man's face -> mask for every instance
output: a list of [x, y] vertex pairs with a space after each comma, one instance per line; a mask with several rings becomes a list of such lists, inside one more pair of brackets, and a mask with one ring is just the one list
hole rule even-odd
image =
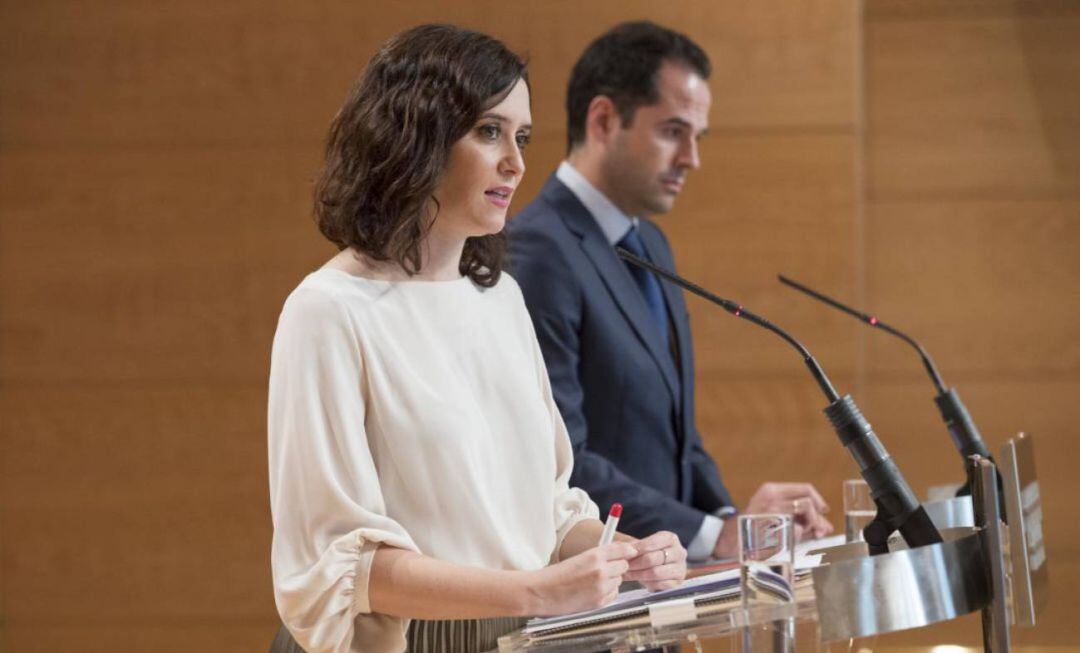
[[711, 97], [706, 81], [685, 66], [664, 61], [657, 76], [658, 102], [652, 105], [637, 107], [630, 125], [618, 129], [611, 140], [602, 163], [605, 180], [613, 202], [629, 216], [642, 216], [665, 213], [671, 209], [684, 184], [688, 171], [699, 167], [698, 141], [706, 131]]

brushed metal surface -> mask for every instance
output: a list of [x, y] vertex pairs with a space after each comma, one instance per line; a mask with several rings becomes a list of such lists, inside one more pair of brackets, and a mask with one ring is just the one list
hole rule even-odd
[[951, 619], [981, 609], [990, 603], [991, 598], [983, 563], [982, 543], [979, 533], [969, 530], [959, 538], [919, 548], [900, 550], [877, 556], [840, 560], [813, 570], [814, 586], [822, 639], [826, 641], [871, 635], [919, 627]]
[[1033, 438], [1021, 433], [1006, 442], [1000, 453], [1000, 469], [1003, 480], [1009, 537], [1009, 568], [1013, 622], [1022, 628], [1036, 625], [1037, 615], [1045, 607], [1048, 597], [1049, 575], [1042, 523], [1043, 515], [1041, 498], [1035, 467]]
[[943, 500], [924, 502], [923, 506], [933, 522], [938, 529], [961, 527], [973, 527], [975, 523], [972, 501], [970, 495]]

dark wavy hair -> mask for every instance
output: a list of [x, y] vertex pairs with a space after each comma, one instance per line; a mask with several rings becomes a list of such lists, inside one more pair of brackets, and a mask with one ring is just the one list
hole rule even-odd
[[[426, 209], [444, 169], [452, 145], [469, 132], [484, 111], [501, 102], [520, 78], [528, 84], [525, 61], [491, 36], [449, 25], [429, 25], [414, 27], [388, 40], [371, 60], [332, 123], [325, 152], [325, 162], [314, 188], [314, 215], [321, 233], [341, 249], [351, 247], [374, 260], [396, 262], [411, 276], [422, 268], [420, 244], [431, 225], [426, 223]], [[483, 287], [495, 286], [500, 276], [507, 244], [503, 232], [467, 239], [459, 266], [461, 272]]]
[[710, 61], [704, 51], [687, 36], [649, 21], [623, 22], [596, 39], [588, 46], [573, 68], [568, 86], [566, 101], [568, 151], [585, 141], [585, 124], [589, 106], [595, 96], [602, 95], [612, 100], [624, 126], [630, 126], [637, 107], [656, 103], [659, 99], [657, 87], [657, 75], [663, 61], [670, 61], [687, 67], [705, 80], [711, 73]]

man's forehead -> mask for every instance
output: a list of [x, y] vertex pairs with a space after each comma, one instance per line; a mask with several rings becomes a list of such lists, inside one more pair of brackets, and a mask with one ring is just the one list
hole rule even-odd
[[711, 94], [706, 80], [695, 72], [685, 66], [665, 61], [658, 73], [657, 80], [658, 102], [651, 106], [660, 113], [656, 116], [660, 121], [678, 118], [703, 128], [707, 122], [709, 109], [711, 104]]
[[658, 72], [657, 77], [657, 89], [662, 99], [667, 98], [681, 101], [692, 102], [711, 102], [711, 94], [709, 90], [707, 81], [689, 67], [671, 62], [664, 62]]

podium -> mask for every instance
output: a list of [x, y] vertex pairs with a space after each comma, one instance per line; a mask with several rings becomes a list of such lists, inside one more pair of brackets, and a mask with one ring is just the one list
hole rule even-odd
[[499, 652], [580, 653], [591, 651], [633, 651], [665, 647], [675, 650], [682, 645], [698, 651], [703, 639], [737, 635], [754, 626], [785, 620], [815, 623], [820, 642], [862, 637], [926, 626], [982, 611], [984, 649], [989, 653], [1009, 652], [1011, 626], [1032, 627], [1046, 600], [1049, 575], [1042, 533], [1042, 514], [1032, 438], [1021, 434], [1007, 442], [999, 457], [1006, 514], [1001, 515], [997, 468], [991, 461], [972, 455], [967, 472], [972, 491], [970, 516], [959, 503], [944, 510], [942, 519], [973, 520], [974, 526], [941, 527], [943, 542], [908, 550], [902, 540], [889, 541], [889, 553], [869, 557], [865, 543], [853, 543], [821, 551], [824, 563], [812, 571], [812, 587], [796, 587], [795, 603], [764, 609], [745, 610], [738, 599], [697, 606], [683, 604], [680, 611], [650, 610], [648, 614], [539, 637], [520, 632], [499, 638]]

